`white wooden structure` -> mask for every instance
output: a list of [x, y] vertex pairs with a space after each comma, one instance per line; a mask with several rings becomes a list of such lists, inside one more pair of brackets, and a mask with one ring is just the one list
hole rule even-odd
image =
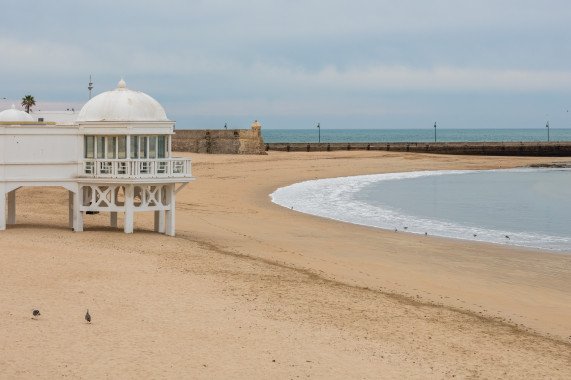
[[100, 94], [86, 103], [73, 123], [38, 122], [26, 113], [14, 108], [0, 112], [0, 230], [5, 230], [7, 225], [16, 224], [16, 191], [25, 186], [61, 186], [69, 191], [69, 226], [75, 231], [83, 231], [83, 212], [108, 212], [110, 216], [110, 227], [117, 227], [117, 213], [124, 213], [124, 233], [133, 233], [134, 212], [154, 211], [155, 231], [175, 236], [175, 200], [177, 192], [192, 180], [190, 159], [171, 157], [171, 137], [174, 132], [174, 122], [168, 119], [162, 106], [153, 98], [143, 93], [126, 88], [125, 82], [121, 79], [117, 89]]

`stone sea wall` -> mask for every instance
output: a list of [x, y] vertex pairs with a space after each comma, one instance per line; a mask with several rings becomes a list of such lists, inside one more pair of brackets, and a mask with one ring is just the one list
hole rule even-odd
[[251, 129], [207, 130], [176, 130], [175, 134], [172, 138], [172, 150], [182, 152], [208, 153], [217, 154], [266, 154], [265, 147], [261, 134], [261, 126], [255, 121]]
[[571, 142], [568, 141], [564, 142], [447, 142], [425, 143], [310, 143], [269, 143], [265, 144], [265, 151], [284, 151], [295, 152], [355, 150], [367, 150], [428, 153], [471, 155], [525, 156], [534, 156], [567, 157], [571, 156]]

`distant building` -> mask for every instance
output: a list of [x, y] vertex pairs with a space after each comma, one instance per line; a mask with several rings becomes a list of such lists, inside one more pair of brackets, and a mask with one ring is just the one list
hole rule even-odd
[[64, 111], [30, 111], [30, 114], [33, 118], [33, 120], [41, 122], [46, 122], [67, 123], [73, 123], [76, 121], [80, 111], [76, 110], [68, 110]]
[[175, 199], [178, 191], [193, 180], [190, 159], [171, 157], [171, 139], [174, 132], [174, 122], [168, 119], [162, 106], [149, 95], [126, 88], [125, 82], [121, 79], [117, 89], [100, 94], [86, 103], [80, 111], [61, 114], [71, 119], [65, 120], [47, 116], [56, 114], [35, 112], [31, 115], [13, 108], [0, 112], [0, 201], [0, 230], [5, 230], [7, 225], [16, 224], [16, 191], [25, 186], [61, 186], [69, 191], [69, 226], [75, 231], [83, 231], [83, 213], [88, 212], [109, 212], [110, 226], [117, 227], [117, 213], [124, 213], [124, 233], [133, 233], [134, 212], [154, 211], [155, 231], [175, 236]]

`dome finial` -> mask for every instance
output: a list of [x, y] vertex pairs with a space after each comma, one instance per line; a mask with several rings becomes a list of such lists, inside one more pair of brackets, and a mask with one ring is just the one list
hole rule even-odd
[[122, 76], [121, 79], [118, 84], [118, 88], [126, 88], [126, 83], [123, 78]]

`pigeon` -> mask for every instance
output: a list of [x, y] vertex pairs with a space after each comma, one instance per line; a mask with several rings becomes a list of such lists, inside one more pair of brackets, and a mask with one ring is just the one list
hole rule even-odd
[[91, 321], [91, 317], [89, 313], [88, 308], [87, 311], [85, 315], [85, 319], [89, 324]]
[[33, 317], [36, 317], [41, 315], [39, 310], [37, 309], [33, 309], [32, 314], [33, 312]]

